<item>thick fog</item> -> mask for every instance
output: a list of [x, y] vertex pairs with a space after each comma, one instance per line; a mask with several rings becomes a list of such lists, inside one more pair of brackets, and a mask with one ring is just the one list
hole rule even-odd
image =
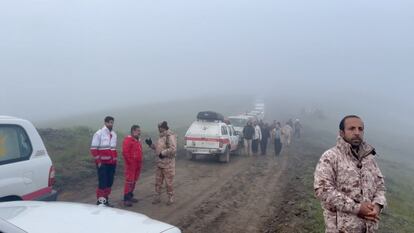
[[349, 113], [360, 113], [385, 125], [387, 129], [404, 126], [406, 132], [413, 128], [411, 118], [413, 114], [414, 38], [414, 2], [409, 0], [383, 1], [374, 0], [359, 1], [308, 1], [304, 0], [288, 1], [189, 1], [182, 1], [46, 0], [2, 0], [0, 4], [0, 115], [13, 115], [35, 120], [44, 120], [138, 104], [144, 104], [205, 96], [231, 96], [264, 94], [275, 103], [322, 106], [338, 115]]

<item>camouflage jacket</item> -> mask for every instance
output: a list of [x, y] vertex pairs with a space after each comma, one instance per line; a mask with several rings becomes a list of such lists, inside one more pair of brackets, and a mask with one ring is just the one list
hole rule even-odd
[[346, 233], [374, 232], [378, 227], [378, 223], [363, 219], [357, 216], [362, 202], [366, 202], [377, 203], [383, 206], [386, 206], [384, 179], [382, 174], [374, 158], [375, 149], [364, 141], [361, 145], [358, 153], [353, 152], [350, 144], [345, 141], [342, 137], [338, 137], [336, 146], [325, 152], [321, 157], [317, 165], [314, 176], [314, 188], [316, 197], [321, 201], [327, 233], [348, 232]]
[[[171, 168], [175, 167], [175, 161], [177, 144], [176, 137], [170, 130], [167, 130], [166, 132], [160, 133], [159, 138], [155, 146], [156, 159], [156, 163], [158, 167], [163, 168]], [[162, 158], [159, 157], [160, 153], [164, 157]]]

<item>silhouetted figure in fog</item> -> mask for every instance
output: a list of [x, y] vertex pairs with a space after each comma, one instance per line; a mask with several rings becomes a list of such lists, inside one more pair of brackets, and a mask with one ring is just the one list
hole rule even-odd
[[292, 126], [292, 130], [294, 126], [293, 121], [291, 118], [287, 121], [286, 125], [287, 123], [291, 128]]
[[266, 153], [268, 141], [270, 137], [270, 128], [268, 124], [269, 123], [265, 123], [262, 128], [261, 130], [262, 136], [262, 138], [260, 142], [261, 152], [262, 155], [266, 155]]
[[281, 132], [282, 138], [282, 144], [287, 147], [289, 147], [291, 143], [291, 139], [293, 131], [292, 126], [291, 128], [290, 124], [286, 123], [285, 126], [284, 125]]
[[275, 130], [277, 122], [275, 119], [272, 124], [270, 125], [270, 129], [271, 133], [273, 130], [274, 128]]
[[299, 119], [296, 119], [294, 125], [294, 137], [299, 139], [301, 135], [302, 127], [301, 123], [300, 123]]
[[251, 155], [252, 151], [252, 142], [255, 130], [253, 126], [251, 121], [249, 121], [245, 127], [243, 129], [243, 133], [244, 143], [245, 153], [249, 156]]
[[254, 134], [252, 144], [252, 149], [253, 155], [258, 155], [258, 151], [260, 142], [262, 138], [262, 135], [260, 127], [257, 122], [256, 120], [254, 123], [255, 134], [254, 132]]
[[281, 126], [280, 122], [277, 122], [275, 127], [272, 131], [272, 136], [274, 143], [275, 156], [281, 155], [280, 154], [282, 148], [281, 135]]

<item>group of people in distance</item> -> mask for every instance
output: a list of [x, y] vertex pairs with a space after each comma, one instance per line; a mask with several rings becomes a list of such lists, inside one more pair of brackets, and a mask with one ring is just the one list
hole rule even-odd
[[267, 155], [267, 147], [269, 140], [273, 141], [275, 154], [277, 157], [281, 151], [283, 146], [289, 147], [292, 141], [292, 137], [300, 138], [302, 131], [302, 126], [299, 119], [294, 120], [290, 119], [282, 127], [281, 123], [274, 120], [272, 124], [265, 123], [261, 120], [257, 121], [248, 121], [246, 125], [243, 129], [244, 146], [245, 152], [248, 156], [254, 155], [254, 156], [258, 155], [260, 146], [261, 155]]

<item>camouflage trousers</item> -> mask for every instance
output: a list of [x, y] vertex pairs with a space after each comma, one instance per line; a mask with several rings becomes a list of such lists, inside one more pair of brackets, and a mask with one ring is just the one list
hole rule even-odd
[[155, 185], [155, 192], [159, 195], [161, 194], [161, 190], [165, 179], [165, 181], [167, 189], [167, 194], [170, 196], [174, 196], [173, 181], [175, 174], [175, 167], [161, 168], [157, 166], [156, 168]]
[[338, 212], [333, 212], [325, 210], [323, 213], [325, 222], [325, 233], [373, 233], [377, 232], [378, 227], [378, 223], [375, 223], [367, 220], [363, 220], [355, 215]]

